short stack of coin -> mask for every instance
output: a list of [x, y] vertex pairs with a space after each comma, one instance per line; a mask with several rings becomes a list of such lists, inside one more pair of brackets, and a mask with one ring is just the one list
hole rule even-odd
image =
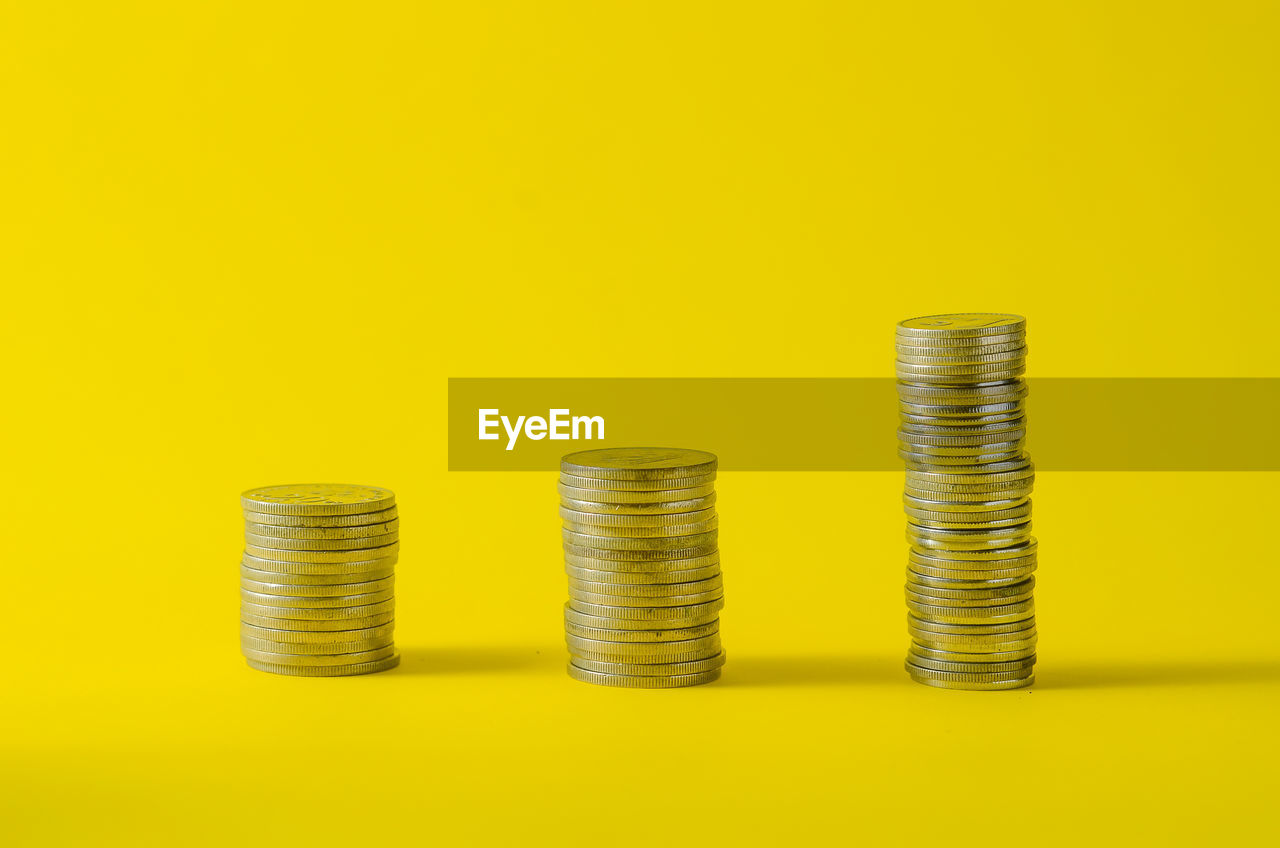
[[697, 685], [718, 679], [725, 660], [719, 633], [719, 613], [724, 603], [718, 544], [715, 481], [718, 458], [703, 451], [660, 448], [618, 448], [578, 452], [563, 457], [559, 482], [563, 543], [570, 598], [564, 612], [570, 676], [584, 682], [627, 688], [669, 688]]
[[1038, 544], [1031, 534], [1031, 499], [1035, 469], [1025, 451], [1026, 346], [1025, 321], [1021, 316], [995, 313], [962, 313], [909, 319], [898, 324], [896, 339], [900, 420], [899, 453], [906, 465], [905, 510], [908, 516], [907, 538], [911, 545], [906, 588], [910, 646], [905, 668], [915, 681], [940, 688], [979, 690], [1017, 689], [1034, 683], [1036, 634], [1033, 594]]
[[302, 484], [251, 489], [242, 494], [246, 544], [241, 566], [241, 646], [250, 667], [275, 674], [318, 677], [358, 675], [387, 670], [400, 663], [394, 644], [394, 570], [399, 550], [399, 517], [392, 491], [360, 485]]

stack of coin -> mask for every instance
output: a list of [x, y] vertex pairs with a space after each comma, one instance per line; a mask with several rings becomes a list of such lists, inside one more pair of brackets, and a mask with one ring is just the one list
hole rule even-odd
[[900, 416], [899, 453], [906, 465], [905, 509], [908, 519], [909, 562], [906, 589], [910, 646], [905, 668], [915, 681], [940, 688], [980, 690], [1013, 689], [1033, 684], [1036, 640], [1033, 594], [1038, 545], [1031, 535], [1031, 500], [1034, 470], [1026, 451], [1025, 321], [1021, 316], [992, 313], [965, 313], [914, 318], [899, 323], [897, 330], [897, 372]]
[[628, 688], [669, 688], [695, 685], [717, 680], [725, 660], [719, 636], [719, 615], [723, 602], [714, 484], [718, 460], [704, 451], [660, 448], [618, 448], [578, 452], [563, 457], [559, 482], [563, 543], [570, 598], [564, 612], [570, 676], [584, 682]]
[[394, 569], [399, 553], [399, 520], [393, 492], [381, 488], [355, 485], [305, 484], [258, 488], [242, 493], [246, 543], [241, 568], [241, 645], [250, 667], [275, 674], [302, 676], [347, 676], [383, 671], [400, 663], [394, 644]]

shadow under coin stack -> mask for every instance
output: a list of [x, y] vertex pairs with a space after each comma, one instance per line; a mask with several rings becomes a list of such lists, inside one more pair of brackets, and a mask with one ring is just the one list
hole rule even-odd
[[391, 490], [357, 485], [303, 484], [252, 489], [242, 494], [246, 544], [241, 569], [241, 648], [250, 666], [261, 671], [294, 676], [351, 676], [395, 668], [400, 658], [394, 646], [394, 569], [399, 553], [398, 513]]
[[714, 484], [718, 459], [704, 451], [658, 448], [618, 448], [579, 452], [563, 457], [559, 485], [565, 559], [570, 598], [565, 608], [566, 640], [570, 654], [569, 675], [577, 680], [608, 686], [651, 689], [691, 686], [717, 680], [725, 660], [719, 636], [719, 615], [723, 602]]
[[907, 538], [911, 545], [906, 590], [911, 645], [905, 667], [914, 681], [941, 688], [975, 690], [1017, 689], [1033, 684], [1036, 637], [1033, 594], [1038, 543], [1031, 535], [1031, 502], [1034, 468], [1025, 450], [1025, 321], [1021, 316], [993, 313], [965, 313], [915, 318], [901, 322], [897, 329], [897, 369], [900, 416], [899, 453], [906, 463], [905, 510], [908, 516]]

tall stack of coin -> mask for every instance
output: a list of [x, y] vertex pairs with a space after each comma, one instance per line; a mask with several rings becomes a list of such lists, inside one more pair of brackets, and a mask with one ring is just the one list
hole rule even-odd
[[980, 690], [1015, 689], [1034, 683], [1036, 633], [1033, 596], [1038, 543], [1031, 535], [1031, 499], [1034, 469], [1026, 450], [1025, 320], [1021, 316], [992, 313], [961, 313], [908, 319], [897, 326], [897, 372], [900, 415], [899, 454], [906, 463], [905, 510], [908, 516], [907, 539], [911, 543], [906, 589], [910, 646], [905, 668], [916, 682], [942, 688]]
[[627, 688], [669, 688], [695, 685], [717, 680], [725, 660], [719, 636], [719, 613], [724, 604], [719, 552], [715, 489], [717, 457], [704, 451], [661, 448], [618, 448], [577, 452], [563, 457], [559, 482], [563, 543], [570, 598], [564, 612], [570, 676], [580, 681]]
[[246, 543], [241, 568], [241, 647], [250, 667], [271, 673], [300, 676], [347, 676], [383, 671], [400, 663], [394, 644], [394, 570], [399, 550], [399, 522], [394, 493], [386, 489], [359, 485], [305, 484], [257, 488], [242, 493]]

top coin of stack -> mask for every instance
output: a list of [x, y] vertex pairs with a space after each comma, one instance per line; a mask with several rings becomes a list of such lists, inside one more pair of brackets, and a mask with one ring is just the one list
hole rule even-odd
[[355, 485], [305, 484], [250, 489], [242, 494], [246, 544], [241, 566], [241, 645], [249, 665], [258, 670], [294, 676], [347, 676], [387, 670], [400, 662], [394, 646], [394, 569], [399, 553], [399, 520], [393, 492], [382, 488]]
[[563, 543], [570, 598], [565, 609], [566, 640], [570, 654], [569, 675], [580, 681], [629, 688], [668, 688], [701, 684], [717, 679], [725, 659], [719, 636], [719, 611], [724, 607], [714, 487], [718, 459], [712, 454], [694, 450], [658, 448], [615, 448], [579, 452], [563, 457], [559, 485]]
[[898, 324], [896, 343], [900, 419], [899, 454], [906, 464], [905, 508], [911, 549], [906, 584], [909, 630], [912, 640], [905, 668], [915, 681], [942, 688], [991, 690], [1020, 688], [1034, 682], [1036, 636], [1033, 594], [1038, 543], [1031, 535], [1031, 500], [1034, 468], [1025, 451], [1027, 389], [1022, 378], [1026, 368], [1025, 320], [1020, 316], [995, 313], [964, 313], [909, 319]]

